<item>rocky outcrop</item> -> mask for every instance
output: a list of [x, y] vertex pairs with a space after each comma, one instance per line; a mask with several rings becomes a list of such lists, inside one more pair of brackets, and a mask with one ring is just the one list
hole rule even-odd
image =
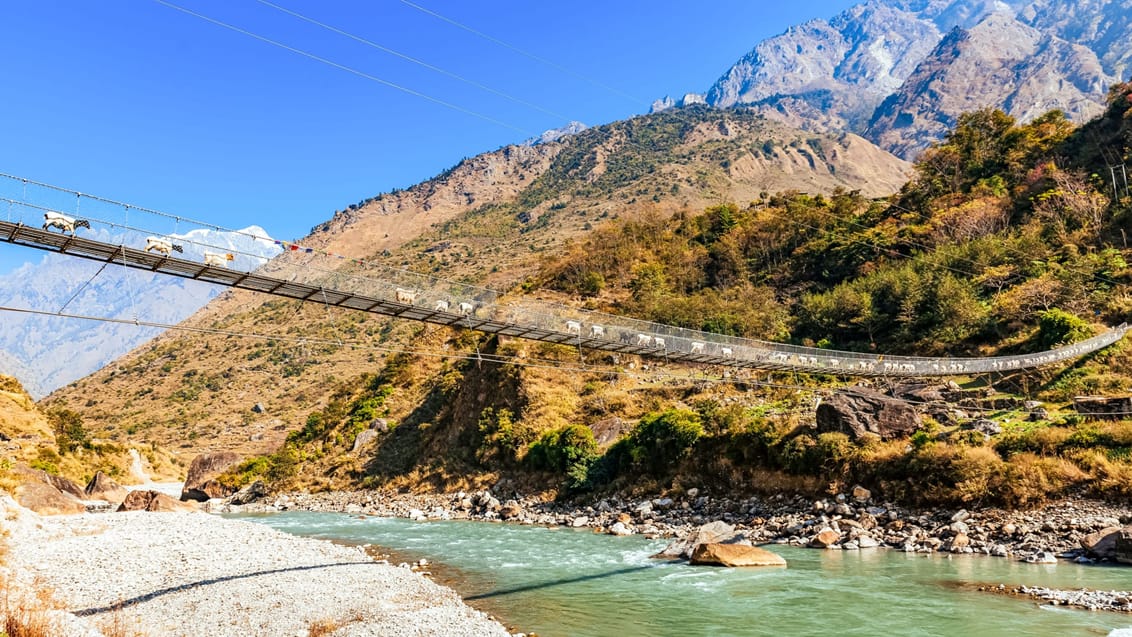
[[1112, 560], [1116, 559], [1116, 546], [1117, 540], [1122, 531], [1122, 527], [1107, 527], [1085, 536], [1081, 539], [1080, 543], [1089, 558]]
[[115, 503], [120, 503], [124, 501], [128, 494], [127, 490], [122, 487], [101, 471], [98, 471], [93, 478], [89, 481], [84, 490], [85, 499], [90, 500], [100, 500]]
[[1110, 419], [1121, 420], [1127, 418], [1127, 414], [1132, 413], [1132, 396], [1078, 396], [1073, 399], [1073, 407], [1075, 411], [1089, 419]]
[[872, 436], [887, 440], [909, 435], [921, 426], [921, 417], [909, 403], [871, 390], [857, 388], [850, 391], [842, 391], [823, 401], [816, 410], [816, 420], [819, 433], [840, 432], [847, 434], [854, 440]]
[[116, 511], [118, 512], [137, 511], [160, 512], [181, 512], [194, 511], [198, 508], [193, 504], [179, 501], [169, 496], [156, 491], [131, 491]]
[[1124, 564], [1132, 564], [1132, 526], [1127, 526], [1122, 528], [1115, 538], [1113, 552], [1113, 558], [1118, 562]]
[[37, 480], [30, 480], [18, 486], [15, 491], [16, 501], [22, 506], [41, 515], [54, 515], [84, 513], [87, 509], [82, 502], [72, 495], [61, 491], [48, 482]]
[[219, 483], [216, 478], [226, 470], [240, 461], [240, 456], [232, 452], [215, 452], [198, 455], [191, 463], [182, 491], [181, 500], [206, 501], [213, 498], [225, 498], [236, 491]]
[[735, 544], [704, 543], [697, 545], [690, 558], [690, 565], [705, 565], [735, 567], [773, 566], [787, 566], [785, 559], [773, 552], [757, 547]]
[[379, 432], [374, 429], [367, 429], [358, 433], [354, 441], [352, 449], [355, 453], [374, 442], [379, 436]]
[[267, 488], [263, 481], [257, 480], [242, 488], [229, 498], [228, 502], [233, 505], [242, 506], [259, 500], [267, 495]]

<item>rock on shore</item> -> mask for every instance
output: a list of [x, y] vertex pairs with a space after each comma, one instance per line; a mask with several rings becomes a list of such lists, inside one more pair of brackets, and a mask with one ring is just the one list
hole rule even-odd
[[[8, 545], [5, 575], [19, 585], [51, 588], [65, 609], [94, 626], [112, 622], [145, 635], [307, 635], [313, 626], [334, 626], [329, 635], [413, 635], [509, 635], [501, 625], [469, 607], [452, 591], [408, 570], [372, 560], [359, 548], [292, 536], [255, 523], [223, 519], [201, 513], [126, 513], [40, 517], [5, 496], [0, 499], [0, 512]], [[92, 635], [73, 625], [64, 635]]]

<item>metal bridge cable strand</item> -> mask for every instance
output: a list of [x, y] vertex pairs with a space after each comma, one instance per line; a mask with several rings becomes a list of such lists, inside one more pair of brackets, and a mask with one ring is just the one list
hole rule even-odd
[[566, 74], [582, 80], [618, 96], [634, 102], [639, 105], [648, 101], [631, 95], [574, 71], [555, 62], [532, 53], [499, 39], [482, 32], [448, 17], [407, 0], [399, 0], [404, 4], [426, 14], [434, 17], [477, 36]]
[[[603, 371], [559, 365], [525, 363], [516, 356], [488, 355], [477, 352], [475, 355], [442, 353], [424, 350], [377, 346], [363, 343], [335, 341], [317, 338], [304, 338], [275, 334], [267, 334], [169, 324], [157, 322], [75, 314], [64, 314], [26, 308], [0, 306], [1, 311], [121, 324], [129, 324], [184, 332], [256, 339], [286, 341], [298, 344], [341, 345], [356, 349], [392, 353], [410, 354], [434, 358], [497, 363], [529, 368], [557, 370], [634, 377], [640, 375], [613, 369]], [[692, 382], [702, 382], [804, 391], [815, 394], [830, 394], [839, 389], [853, 393], [853, 387], [831, 388], [814, 387], [785, 383], [776, 383], [754, 379], [714, 378], [702, 376], [657, 373], [653, 377]], [[1073, 412], [1083, 416], [1132, 415], [1132, 412]], [[963, 407], [967, 411], [987, 413], [1002, 412], [1002, 409], [983, 407]], [[931, 401], [912, 399], [900, 399], [915, 405], [931, 405]]]
[[[181, 217], [162, 212], [102, 198], [47, 184], [0, 173], [0, 177], [19, 179], [25, 184], [29, 183], [61, 192], [83, 196], [123, 207], [128, 215], [130, 208], [139, 211], [181, 221]], [[426, 279], [435, 284], [453, 284], [469, 290], [478, 290], [496, 295], [501, 294], [493, 289], [469, 285], [403, 269], [386, 266], [379, 266], [385, 271], [403, 274], [418, 279]], [[908, 255], [862, 240], [853, 240], [856, 244], [873, 247], [892, 256], [915, 260], [922, 259], [923, 255]], [[143, 233], [151, 232], [150, 230], [91, 217], [91, 219], [103, 224]], [[185, 219], [188, 222], [203, 226], [215, 227], [219, 230], [263, 240], [262, 236]], [[261, 255], [189, 240], [192, 244], [208, 247], [221, 248], [256, 259], [266, 259]], [[821, 230], [815, 226], [763, 210], [773, 217], [817, 231]], [[555, 308], [562, 312], [573, 312], [577, 309], [559, 303], [541, 302], [540, 304], [548, 308]], [[307, 264], [301, 267], [326, 275], [334, 274], [338, 272]], [[945, 265], [933, 264], [957, 273], [975, 277], [974, 273]], [[769, 347], [782, 346], [782, 344], [754, 339], [747, 339], [747, 342], [757, 343]], [[56, 211], [52, 209], [27, 202], [14, 202], [29, 207], [46, 211]], [[611, 322], [626, 321], [625, 317], [587, 313], [591, 316], [606, 316]], [[383, 281], [355, 273], [352, 277], [376, 283]], [[327, 252], [320, 250], [315, 250], [320, 254], [330, 256]], [[630, 318], [635, 323], [647, 323]], [[649, 325], [640, 325], [641, 329], [647, 329]], [[11, 204], [15, 200], [3, 199]]]
[[336, 62], [301, 49], [296, 48], [185, 8], [164, 0], [152, 0], [157, 3], [200, 19], [310, 59], [428, 101], [450, 109], [526, 135], [530, 132], [486, 115], [437, 98]]
[[[612, 369], [598, 372], [594, 370], [554, 364], [534, 364], [523, 361], [516, 356], [508, 356], [483, 354], [469, 355], [444, 353], [422, 350], [380, 346], [315, 338], [305, 338], [275, 334], [265, 334], [167, 324], [153, 321], [135, 320], [75, 314], [57, 314], [40, 310], [0, 306], [0, 311], [59, 317], [119, 324], [128, 324], [183, 332], [290, 342], [296, 344], [342, 345], [355, 349], [369, 350], [390, 354], [410, 354], [434, 358], [505, 364], [537, 369], [555, 369], [563, 371], [634, 377], [639, 375]], [[824, 389], [766, 382], [757, 380], [715, 379], [698, 379], [719, 384], [736, 384], [781, 389], [792, 389], [818, 392], [829, 391]], [[653, 377], [692, 381], [691, 377], [684, 375], [656, 373]]]
[[110, 265], [111, 261], [105, 261], [98, 269], [92, 277], [91, 277], [76, 290], [59, 309], [56, 313], [58, 315], [62, 315], [63, 310], [76, 298]]
[[571, 118], [478, 82], [382, 45], [294, 11], [265, 0], [255, 0], [261, 4], [356, 41], [365, 45], [413, 63], [440, 74], [460, 81], [484, 91], [564, 121], [569, 121]]

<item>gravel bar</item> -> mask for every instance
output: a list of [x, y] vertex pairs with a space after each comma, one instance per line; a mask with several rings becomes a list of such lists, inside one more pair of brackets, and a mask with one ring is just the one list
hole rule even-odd
[[100, 625], [115, 623], [133, 633], [158, 636], [245, 635], [309, 635], [315, 627], [319, 634], [341, 636], [510, 635], [502, 625], [464, 604], [456, 593], [409, 570], [371, 559], [360, 549], [291, 535], [251, 522], [224, 519], [204, 513], [162, 513], [139, 512], [40, 517], [6, 499], [0, 502], [8, 550], [6, 562], [11, 578], [52, 588], [58, 601], [74, 615]]

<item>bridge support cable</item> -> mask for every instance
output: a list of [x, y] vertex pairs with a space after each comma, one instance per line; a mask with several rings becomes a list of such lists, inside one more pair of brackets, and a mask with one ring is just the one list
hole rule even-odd
[[290, 281], [282, 276], [290, 272], [286, 253], [254, 272], [212, 266], [76, 236], [0, 221], [0, 237], [9, 243], [169, 275], [306, 302], [317, 302], [320, 295], [322, 304], [446, 326], [462, 326], [482, 332], [558, 344], [576, 344], [587, 349], [657, 358], [674, 362], [715, 365], [740, 369], [760, 369], [829, 374], [838, 376], [915, 377], [938, 377], [1001, 372], [1039, 367], [1076, 359], [1119, 341], [1130, 328], [1125, 324], [1082, 342], [1043, 352], [1003, 357], [959, 358], [896, 356], [820, 349], [724, 336], [548, 304], [505, 302], [483, 294], [485, 289], [432, 279], [439, 289], [425, 290], [405, 282], [414, 276], [423, 281], [424, 275], [398, 273], [389, 282], [346, 275], [332, 278], [337, 287], [326, 286], [327, 278], [303, 281], [305, 264], [296, 264]]

